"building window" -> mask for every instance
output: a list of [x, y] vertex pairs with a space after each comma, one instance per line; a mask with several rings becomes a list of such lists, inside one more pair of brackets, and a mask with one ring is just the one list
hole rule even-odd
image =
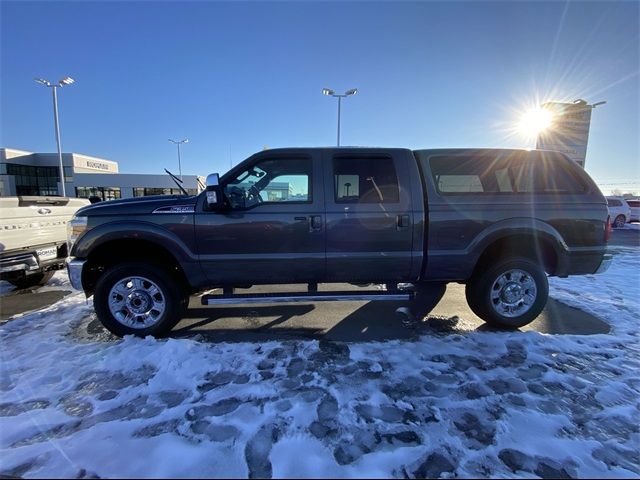
[[[133, 187], [133, 196], [136, 197], [148, 196], [157, 195], [181, 195], [184, 193], [178, 188], [166, 188], [144, 187]], [[195, 189], [186, 189], [189, 195], [197, 195], [197, 190]]]
[[99, 197], [102, 201], [108, 200], [121, 199], [121, 191], [119, 187], [76, 187], [76, 196], [79, 198], [89, 198], [93, 196]]
[[5, 164], [6, 174], [14, 176], [16, 188], [16, 194], [20, 196], [54, 196], [58, 195], [58, 189], [59, 171], [57, 167], [50, 167], [34, 166], [8, 163]]

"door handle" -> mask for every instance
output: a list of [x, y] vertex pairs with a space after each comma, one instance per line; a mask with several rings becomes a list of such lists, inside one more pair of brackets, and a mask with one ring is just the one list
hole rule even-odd
[[322, 217], [319, 215], [312, 215], [310, 218], [310, 231], [317, 231], [322, 229]]
[[298, 216], [294, 217], [295, 221], [303, 223], [309, 223], [309, 232], [317, 231], [322, 229], [322, 217], [319, 215], [312, 215], [308, 217], [304, 216]]
[[407, 214], [399, 214], [401, 215], [397, 215], [397, 230], [404, 229], [408, 228], [410, 225], [410, 216]]

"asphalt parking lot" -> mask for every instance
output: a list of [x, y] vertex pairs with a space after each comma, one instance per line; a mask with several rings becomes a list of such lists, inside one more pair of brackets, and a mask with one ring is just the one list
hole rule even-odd
[[[421, 322], [412, 322], [396, 310], [408, 306], [407, 302], [330, 302], [286, 304], [240, 305], [229, 307], [201, 307], [199, 297], [192, 298], [187, 315], [174, 330], [174, 336], [188, 335], [198, 333], [213, 341], [263, 341], [302, 338], [324, 338], [328, 340], [353, 342], [409, 339], [426, 330], [441, 333], [448, 333], [487, 329], [483, 321], [472, 313], [467, 305], [463, 285], [450, 284], [437, 306], [430, 313], [425, 311]], [[534, 322], [522, 329], [554, 334], [588, 334], [606, 333], [610, 330], [606, 323], [591, 315], [549, 298], [546, 308]], [[348, 289], [347, 285], [340, 285], [341, 290]], [[259, 292], [265, 288], [254, 288]]]
[[[406, 317], [397, 313], [398, 308], [409, 306], [404, 302], [333, 302], [222, 306], [202, 307], [200, 297], [192, 296], [187, 314], [174, 330], [174, 336], [189, 336], [198, 334], [212, 341], [263, 341], [302, 338], [322, 338], [341, 341], [376, 341], [411, 338], [425, 329], [438, 332], [468, 331], [487, 328], [483, 322], [468, 308], [464, 295], [464, 285], [449, 284], [444, 296], [431, 312], [425, 312], [423, 321], [418, 324], [407, 321]], [[523, 329], [552, 334], [591, 334], [606, 333], [609, 328], [606, 323], [591, 315], [550, 298], [545, 310], [535, 321]], [[62, 287], [48, 286], [42, 288], [4, 293], [0, 302], [0, 321], [6, 321], [19, 314], [35, 310], [54, 303], [70, 293]], [[640, 247], [640, 230], [614, 230], [610, 243], [613, 254], [620, 247]], [[284, 291], [301, 291], [299, 286], [279, 286]], [[91, 329], [102, 329], [96, 319], [88, 324]], [[253, 287], [258, 291], [266, 291], [266, 287]], [[354, 289], [358, 287], [343, 286]], [[328, 289], [321, 285], [320, 289]]]

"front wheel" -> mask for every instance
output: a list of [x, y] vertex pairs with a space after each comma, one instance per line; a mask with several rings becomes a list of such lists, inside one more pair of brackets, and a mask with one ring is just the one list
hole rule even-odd
[[548, 299], [548, 282], [545, 272], [538, 264], [527, 258], [514, 257], [500, 260], [482, 272], [478, 272], [466, 285], [466, 299], [473, 312], [490, 325], [501, 328], [515, 329], [526, 325], [533, 321], [542, 311]]
[[97, 283], [94, 293], [94, 307], [99, 320], [109, 331], [118, 336], [131, 334], [142, 337], [149, 335], [159, 337], [167, 334], [179, 321], [186, 304], [188, 296], [177, 282], [165, 271], [153, 265], [143, 263], [131, 262], [114, 266], [103, 274]]
[[623, 215], [619, 215], [615, 218], [614, 223], [614, 227], [617, 228], [622, 228], [625, 226], [626, 220], [625, 216]]

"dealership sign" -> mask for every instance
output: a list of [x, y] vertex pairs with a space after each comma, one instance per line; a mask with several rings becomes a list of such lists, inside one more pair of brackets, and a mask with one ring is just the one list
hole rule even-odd
[[78, 154], [73, 154], [73, 161], [74, 169], [81, 172], [84, 170], [100, 173], [118, 173], [118, 166], [117, 162], [96, 158]]
[[540, 149], [558, 151], [566, 154], [583, 168], [585, 163], [592, 109], [603, 102], [592, 105], [583, 100], [577, 100], [572, 103], [549, 102], [542, 105], [542, 108], [551, 111], [553, 118], [551, 126], [538, 134], [536, 148]]

